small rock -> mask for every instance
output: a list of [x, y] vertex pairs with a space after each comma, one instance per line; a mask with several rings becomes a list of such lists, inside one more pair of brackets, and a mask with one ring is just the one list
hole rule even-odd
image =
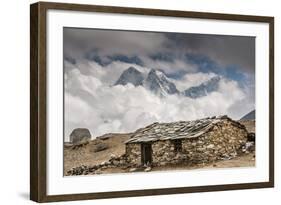
[[205, 148], [211, 149], [215, 147], [214, 144], [210, 144]]
[[101, 170], [97, 170], [96, 169], [95, 174], [102, 174]]
[[127, 162], [124, 160], [120, 160], [119, 164], [120, 163], [122, 165], [123, 165]]
[[128, 171], [130, 172], [134, 172], [137, 171], [137, 168], [132, 168]]
[[95, 146], [93, 150], [93, 152], [98, 152], [108, 149], [109, 146], [107, 144], [103, 143], [100, 143], [96, 145]]
[[102, 166], [105, 166], [107, 162], [105, 161], [99, 164]]
[[113, 162], [112, 160], [112, 164], [115, 166], [118, 166], [119, 165], [119, 161], [115, 160]]
[[165, 162], [160, 162], [159, 164], [160, 166], [164, 166], [168, 164]]
[[246, 150], [250, 152], [254, 151], [255, 149], [255, 143], [253, 142], [246, 142], [245, 147]]
[[150, 167], [148, 167], [143, 170], [146, 172], [148, 172], [152, 170], [152, 168]]
[[110, 159], [115, 159], [116, 157], [116, 155], [115, 154], [111, 154], [110, 157]]

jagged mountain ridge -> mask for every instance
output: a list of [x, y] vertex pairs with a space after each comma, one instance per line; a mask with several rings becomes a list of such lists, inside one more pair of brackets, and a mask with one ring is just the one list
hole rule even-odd
[[165, 96], [179, 93], [174, 83], [168, 80], [168, 79], [163, 72], [157, 70], [151, 69], [147, 76], [147, 77], [144, 82], [144, 86], [149, 90], [156, 94], [161, 96]]
[[222, 77], [216, 76], [209, 80], [197, 86], [191, 87], [183, 91], [182, 94], [187, 97], [194, 98], [196, 98], [206, 96], [210, 93], [218, 90], [219, 86], [219, 83]]
[[193, 98], [197, 98], [205, 96], [212, 92], [218, 90], [219, 83], [222, 77], [216, 76], [205, 82], [197, 86], [191, 87], [181, 92], [177, 88], [175, 84], [160, 70], [151, 69], [147, 75], [144, 74], [133, 67], [130, 67], [124, 71], [120, 76], [114, 85], [125, 85], [129, 83], [133, 84], [135, 86], [142, 86], [144, 87], [153, 93], [159, 96], [164, 97], [168, 95], [172, 95], [177, 94], [187, 97]]
[[125, 85], [129, 83], [133, 84], [134, 86], [138, 86], [143, 84], [144, 79], [144, 75], [139, 71], [133, 67], [130, 67], [124, 71], [114, 85]]

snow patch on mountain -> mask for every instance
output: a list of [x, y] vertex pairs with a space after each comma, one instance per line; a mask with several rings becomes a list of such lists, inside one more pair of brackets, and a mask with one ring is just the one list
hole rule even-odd
[[173, 83], [166, 77], [164, 73], [158, 70], [156, 70], [152, 69], [148, 74], [147, 77], [144, 82], [144, 87], [146, 88], [155, 94], [162, 97], [169, 95], [175, 94], [179, 93], [174, 83]]

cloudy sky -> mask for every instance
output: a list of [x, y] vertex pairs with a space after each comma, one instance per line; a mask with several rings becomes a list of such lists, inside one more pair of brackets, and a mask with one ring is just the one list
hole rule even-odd
[[[192, 120], [208, 116], [226, 114], [237, 120], [255, 108], [255, 38], [242, 36], [205, 35], [198, 34], [141, 32], [69, 28], [64, 28], [64, 73], [65, 103], [65, 140], [69, 140], [69, 135], [74, 128], [81, 127], [88, 128], [94, 137], [113, 132], [130, 132], [156, 121], [165, 122], [180, 120]], [[123, 86], [113, 86], [123, 72], [123, 71], [132, 66], [141, 72], [146, 73], [151, 69], [158, 69], [165, 73], [168, 78], [176, 84], [177, 88], [181, 91], [190, 87], [199, 85], [215, 76], [222, 77], [218, 90], [200, 98], [195, 99], [173, 95], [163, 98], [158, 97], [141, 86], [134, 87], [130, 84]]]

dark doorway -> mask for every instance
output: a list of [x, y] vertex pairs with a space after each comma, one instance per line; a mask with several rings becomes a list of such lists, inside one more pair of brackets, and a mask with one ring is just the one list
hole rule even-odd
[[151, 165], [152, 161], [152, 148], [150, 143], [143, 143], [145, 144], [141, 144], [141, 160], [143, 165], [149, 165], [147, 164]]

